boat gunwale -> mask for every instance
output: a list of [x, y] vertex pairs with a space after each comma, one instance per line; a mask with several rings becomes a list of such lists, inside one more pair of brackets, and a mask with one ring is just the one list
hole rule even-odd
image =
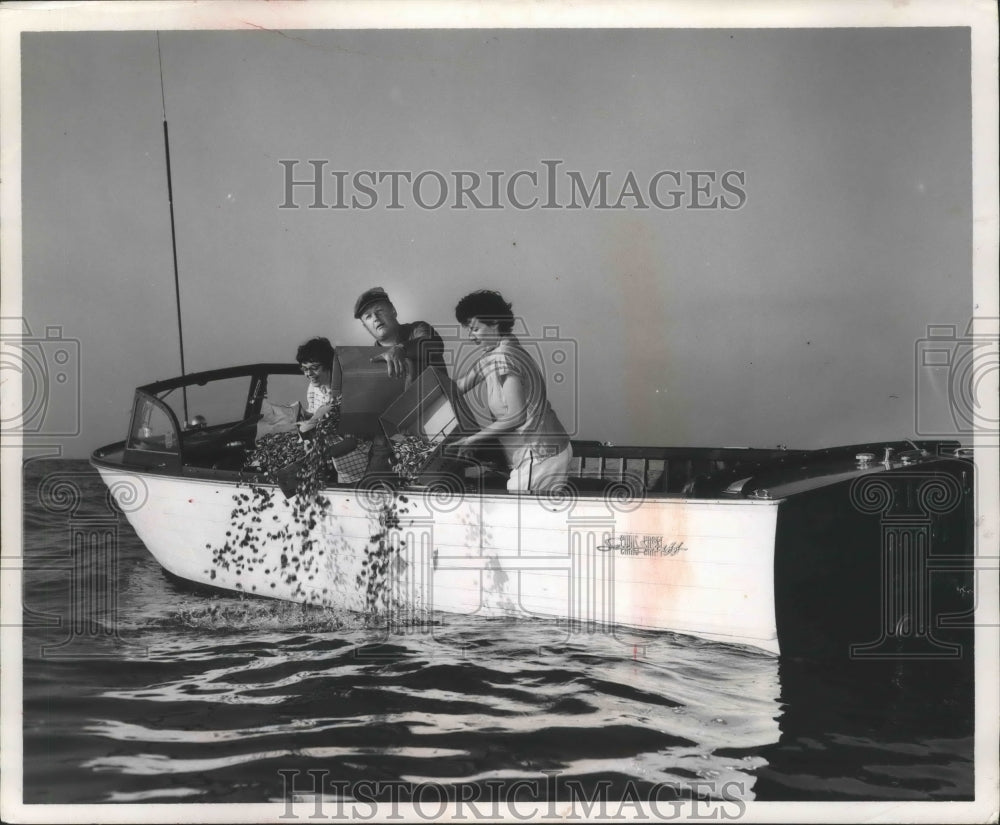
[[[908, 441], [878, 442], [808, 451], [791, 451], [769, 462], [749, 463], [717, 471], [717, 477], [724, 479], [750, 473], [739, 490], [724, 495], [700, 493], [644, 489], [641, 501], [679, 501], [766, 504], [777, 504], [798, 493], [863, 476], [956, 459], [948, 454], [928, 455], [921, 463], [892, 466], [877, 461], [865, 466], [847, 465], [846, 458], [856, 451], [895, 445], [918, 444], [948, 446], [941, 442], [916, 442]], [[106, 457], [107, 453], [119, 452], [124, 456], [125, 440], [96, 449], [90, 457], [90, 465], [112, 471], [159, 477], [170, 477], [185, 481], [268, 487], [277, 489], [277, 483], [266, 480], [260, 472], [203, 467], [191, 465], [155, 467], [133, 465]], [[703, 460], [721, 460], [725, 457], [734, 458], [765, 451], [737, 448], [657, 448], [601, 446], [602, 455], [592, 455], [593, 442], [573, 442], [574, 458], [612, 458], [626, 460], [630, 457], [616, 454], [620, 450], [647, 451], [646, 455], [631, 458], [666, 459], [665, 451], [690, 457], [693, 451]], [[458, 492], [442, 485], [403, 485], [373, 475], [360, 483], [326, 485], [323, 492], [369, 491], [374, 487], [383, 487], [399, 493], [422, 494], [445, 494]], [[487, 499], [507, 500], [532, 497], [545, 498], [545, 494], [513, 493], [505, 490], [471, 489], [467, 486], [462, 494]], [[569, 496], [576, 499], [608, 499], [609, 490], [574, 488]], [[585, 474], [570, 478], [599, 479], [612, 484], [617, 480], [615, 476], [589, 476]], [[770, 495], [752, 495], [746, 488], [770, 491]], [[804, 466], [788, 467], [792, 459], [808, 461]], [[781, 487], [797, 488], [787, 494], [781, 494]], [[839, 458], [838, 466], [829, 466], [828, 461]]]
[[[277, 491], [281, 488], [275, 483], [262, 479], [256, 473], [252, 478], [238, 471], [196, 468], [203, 471], [204, 475], [180, 473], [166, 469], [151, 467], [136, 467], [99, 458], [95, 452], [88, 461], [96, 469], [121, 474], [173, 479], [180, 482], [239, 487], [259, 487]], [[740, 496], [712, 498], [691, 496], [680, 493], [646, 492], [641, 501], [626, 505], [626, 509], [636, 508], [647, 502], [771, 506], [780, 504], [784, 498], [765, 499]], [[462, 495], [483, 500], [514, 501], [534, 498], [543, 501], [549, 500], [554, 504], [562, 499], [553, 498], [548, 499], [545, 493], [517, 492], [490, 490], [479, 491], [466, 489]], [[443, 488], [439, 491], [431, 485], [402, 485], [390, 489], [396, 494], [418, 496], [433, 496], [441, 493], [448, 494], [449, 490]], [[373, 488], [357, 484], [327, 485], [318, 491], [325, 495], [332, 494], [367, 493]], [[607, 501], [606, 493], [595, 490], [575, 490], [566, 498], [588, 500]]]

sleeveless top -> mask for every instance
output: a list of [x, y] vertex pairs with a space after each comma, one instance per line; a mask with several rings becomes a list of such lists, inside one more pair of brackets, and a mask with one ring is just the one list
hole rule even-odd
[[514, 335], [507, 334], [496, 347], [483, 355], [473, 368], [485, 383], [488, 409], [493, 421], [503, 417], [508, 413], [500, 379], [506, 376], [516, 376], [520, 379], [525, 403], [525, 419], [519, 427], [498, 436], [512, 467], [518, 466], [530, 457], [541, 459], [557, 454], [568, 446], [570, 439], [548, 401], [543, 377], [540, 368]]

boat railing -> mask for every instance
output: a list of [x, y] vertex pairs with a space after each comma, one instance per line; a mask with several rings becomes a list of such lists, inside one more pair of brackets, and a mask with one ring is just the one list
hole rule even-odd
[[738, 472], [752, 473], [765, 466], [771, 466], [801, 455], [802, 451], [782, 449], [620, 446], [596, 441], [574, 441], [570, 475], [581, 489], [595, 488], [614, 483], [640, 487], [646, 494], [691, 494], [720, 486], [708, 482], [722, 474], [728, 477]]

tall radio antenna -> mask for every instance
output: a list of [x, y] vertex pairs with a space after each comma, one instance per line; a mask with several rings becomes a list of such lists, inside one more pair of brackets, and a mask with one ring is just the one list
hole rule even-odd
[[[161, 89], [161, 107], [163, 119], [163, 125], [170, 224], [176, 309], [180, 355], [181, 377], [186, 376], [183, 335], [176, 238], [172, 186], [168, 125], [165, 107], [165, 99], [163, 79], [162, 57], [159, 30], [156, 33], [160, 83]], [[183, 389], [183, 402], [184, 426], [188, 420], [186, 385]]]

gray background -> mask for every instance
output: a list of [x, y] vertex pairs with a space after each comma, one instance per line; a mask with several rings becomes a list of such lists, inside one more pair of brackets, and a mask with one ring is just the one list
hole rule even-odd
[[[169, 122], [187, 370], [293, 358], [297, 343], [319, 333], [342, 345], [371, 342], [350, 311], [357, 293], [377, 283], [389, 289], [403, 318], [453, 325], [454, 302], [475, 287], [499, 288], [536, 334], [547, 324], [577, 344], [579, 402], [565, 384], [551, 393], [558, 412], [584, 437], [634, 444], [818, 447], [914, 434], [914, 348], [929, 324], [966, 324], [972, 311], [969, 29], [877, 29], [804, 30], [570, 30], [161, 32], [164, 95]], [[52, 325], [80, 343], [81, 433], [58, 441], [72, 458], [124, 437], [133, 386], [179, 373], [156, 34], [150, 31], [23, 34], [23, 313], [37, 339]], [[643, 181], [660, 170], [745, 170], [747, 202], [740, 210], [384, 210], [283, 210], [283, 159], [328, 159], [328, 170], [542, 170], [541, 160], [554, 158], [590, 177], [609, 169], [614, 193], [630, 169]]]

